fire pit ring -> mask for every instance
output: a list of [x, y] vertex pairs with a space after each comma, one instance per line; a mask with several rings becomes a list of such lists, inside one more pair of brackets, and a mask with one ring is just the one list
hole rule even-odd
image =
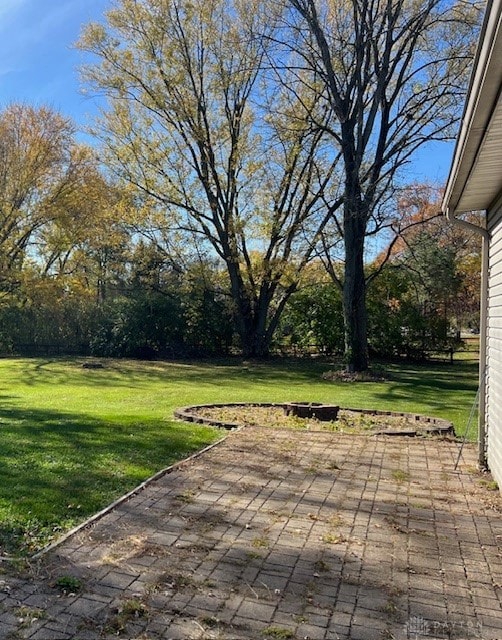
[[288, 416], [295, 416], [301, 418], [314, 418], [320, 421], [333, 421], [337, 420], [340, 407], [337, 405], [326, 404], [311, 402], [290, 402], [283, 405], [285, 414]]

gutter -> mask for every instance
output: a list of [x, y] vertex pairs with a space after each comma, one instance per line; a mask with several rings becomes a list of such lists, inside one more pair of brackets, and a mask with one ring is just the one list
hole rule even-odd
[[490, 234], [487, 229], [455, 217], [455, 213], [448, 208], [444, 212], [448, 221], [454, 225], [474, 232], [482, 237], [481, 287], [480, 304], [480, 333], [479, 356], [479, 410], [478, 433], [478, 465], [480, 469], [487, 469], [487, 440], [486, 417], [486, 405], [487, 351], [486, 352], [487, 340], [488, 295], [489, 253], [489, 248]]
[[[500, 54], [502, 47], [502, 0], [487, 0], [485, 15], [481, 29], [461, 124], [443, 200], [442, 209], [448, 221], [455, 225], [472, 231], [482, 236], [481, 294], [480, 309], [480, 343], [479, 390], [478, 463], [480, 468], [487, 468], [486, 448], [487, 444], [486, 411], [487, 343], [488, 290], [489, 256], [490, 234], [487, 229], [456, 217], [465, 211], [466, 205], [461, 202], [470, 181], [475, 180], [476, 161], [481, 151], [481, 147], [488, 125], [494, 114], [500, 89]], [[491, 205], [488, 201], [494, 194], [490, 192], [480, 194], [476, 208], [469, 205], [469, 209], [485, 210]]]

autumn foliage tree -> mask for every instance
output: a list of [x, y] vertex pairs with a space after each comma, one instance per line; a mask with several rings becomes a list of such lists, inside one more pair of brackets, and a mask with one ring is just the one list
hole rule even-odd
[[89, 151], [76, 145], [74, 140], [75, 130], [71, 121], [50, 108], [18, 104], [11, 104], [0, 113], [0, 289], [9, 289], [16, 280], [16, 274], [22, 268], [30, 247], [39, 242], [43, 231], [61, 215], [69, 201], [80, 189], [82, 177], [86, 172], [89, 159]]
[[[437, 213], [442, 191], [429, 189], [425, 184], [407, 191], [408, 196], [403, 199], [404, 219], [407, 223], [400, 233], [391, 250], [391, 264], [400, 266], [410, 274], [417, 297], [422, 297], [424, 307], [428, 306], [431, 312], [442, 317], [446, 325], [455, 327], [458, 334], [465, 328], [478, 325], [480, 298], [481, 244], [479, 235], [464, 228], [449, 224]], [[472, 213], [468, 215], [473, 224], [479, 224], [478, 214]]]
[[[416, 184], [404, 190], [399, 201], [400, 224], [394, 239], [367, 270], [373, 273], [380, 271], [378, 277], [372, 280], [368, 292], [370, 345], [380, 353], [421, 356], [432, 352], [458, 346], [461, 330], [478, 325], [479, 308], [481, 245], [479, 236], [465, 229], [447, 224], [439, 211], [442, 194], [439, 188], [424, 184]], [[473, 222], [477, 216], [470, 214]]]
[[217, 256], [226, 269], [236, 329], [244, 352], [248, 356], [265, 356], [282, 311], [316, 245], [316, 236], [327, 218], [324, 200], [332, 190], [333, 168], [338, 158], [323, 147], [324, 131], [312, 126], [312, 117], [325, 122], [325, 108], [319, 109], [316, 96], [304, 90], [294, 95], [284, 89], [270, 70], [266, 40], [256, 34], [268, 29], [264, 2], [233, 0], [179, 0], [175, 2], [120, 0], [106, 16], [106, 24], [89, 24], [80, 42], [81, 48], [95, 55], [97, 61], [83, 70], [88, 85], [108, 98], [108, 107], [94, 130], [103, 143], [103, 157], [115, 175], [157, 203], [157, 223], [188, 247]]

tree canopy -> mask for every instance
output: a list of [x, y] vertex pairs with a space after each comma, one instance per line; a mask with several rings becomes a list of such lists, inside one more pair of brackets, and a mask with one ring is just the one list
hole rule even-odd
[[365, 238], [389, 226], [389, 208], [404, 167], [423, 144], [453, 136], [474, 43], [473, 27], [479, 17], [474, 4], [449, 0], [429, 0], [425, 3], [397, 0], [335, 2], [331, 0], [227, 0], [197, 1], [121, 0], [107, 15], [106, 24], [88, 25], [79, 45], [97, 57], [83, 72], [88, 85], [108, 96], [109, 104], [96, 130], [103, 142], [105, 158], [116, 174], [159, 203], [164, 225], [197, 246], [207, 245], [226, 265], [237, 326], [246, 354], [264, 355], [287, 299], [296, 288], [300, 272], [319, 246], [329, 249], [339, 237], [343, 243], [344, 274], [342, 278], [346, 353], [349, 369], [367, 368]]
[[318, 108], [316, 97], [303, 90], [297, 96], [286, 90], [269, 68], [269, 44], [261, 32], [269, 30], [266, 20], [266, 3], [222, 0], [169, 2], [121, 0], [107, 16], [107, 25], [89, 25], [79, 45], [97, 56], [97, 62], [84, 70], [84, 76], [91, 86], [107, 95], [110, 104], [95, 130], [103, 143], [103, 157], [118, 177], [135, 186], [144, 198], [155, 200], [156, 223], [186, 244], [215, 254], [226, 267], [236, 325], [246, 355], [266, 355], [281, 313], [315, 247], [316, 239], [328, 219], [324, 200], [333, 198], [336, 157], [324, 144], [324, 131], [312, 125], [312, 117], [325, 121], [324, 107]]
[[386, 225], [389, 203], [403, 176], [402, 171], [420, 147], [432, 141], [451, 139], [455, 134], [475, 43], [475, 27], [480, 16], [475, 3], [438, 0], [419, 2], [407, 0], [351, 0], [343, 3], [333, 0], [282, 0], [283, 9], [277, 21], [276, 42], [286, 66], [293, 63], [297, 71], [290, 89], [296, 95], [302, 86], [316, 93], [330, 115], [328, 123], [316, 123], [327, 135], [341, 157], [339, 165], [343, 196], [342, 206], [334, 212], [335, 228], [343, 239], [345, 268], [342, 281], [345, 325], [345, 348], [349, 369], [362, 370], [368, 366], [367, 339], [365, 257], [365, 238]]
[[11, 104], [0, 113], [0, 288], [5, 291], [15, 280], [15, 273], [21, 269], [32, 245], [43, 242], [43, 233], [68, 213], [72, 199], [78, 194], [89, 170], [90, 156], [89, 150], [76, 144], [74, 140], [74, 124], [68, 119], [46, 107], [35, 107], [23, 104]]

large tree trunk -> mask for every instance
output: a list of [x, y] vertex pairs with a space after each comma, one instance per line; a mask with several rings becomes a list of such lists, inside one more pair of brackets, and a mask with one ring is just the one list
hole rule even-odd
[[262, 322], [260, 316], [268, 310], [264, 310], [257, 309], [245, 318], [242, 317], [238, 319], [237, 324], [241, 328], [239, 334], [243, 356], [250, 358], [266, 358], [269, 354], [271, 339]]
[[270, 300], [268, 296], [260, 295], [257, 300], [253, 300], [243, 281], [238, 265], [235, 260], [227, 260], [227, 266], [230, 279], [232, 297], [234, 304], [234, 312], [235, 326], [240, 340], [243, 356], [250, 358], [263, 358], [268, 356], [272, 335], [267, 330], [267, 323]]
[[244, 357], [260, 359], [265, 358], [269, 355], [270, 344], [262, 336], [257, 333], [250, 333], [242, 339], [242, 353]]
[[343, 296], [345, 343], [345, 357], [348, 371], [365, 371], [369, 365], [368, 356], [367, 333], [366, 286], [364, 268], [364, 253], [365, 225], [364, 216], [355, 212], [347, 211], [345, 215], [344, 228], [345, 258], [345, 267], [343, 289]]

